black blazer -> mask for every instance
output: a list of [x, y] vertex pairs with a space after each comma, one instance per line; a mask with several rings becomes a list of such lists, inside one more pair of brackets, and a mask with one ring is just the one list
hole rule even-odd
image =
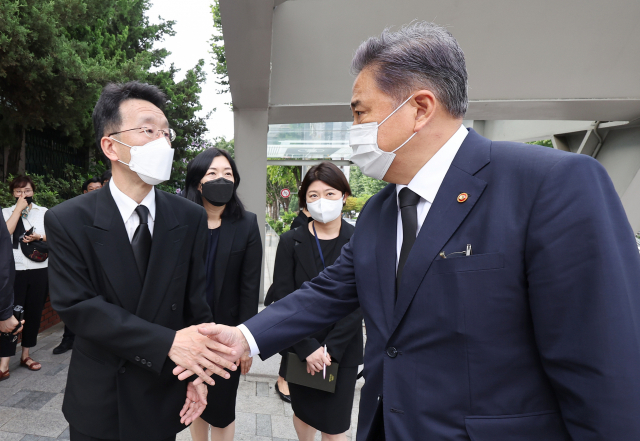
[[[319, 274], [316, 264], [314, 249], [317, 245], [309, 232], [307, 224], [281, 235], [277, 250], [274, 270], [273, 283], [268, 291], [266, 304], [279, 300], [300, 288], [303, 283], [311, 280]], [[356, 367], [363, 363], [363, 343], [362, 322], [363, 318], [361, 310], [357, 309], [349, 315], [321, 331], [299, 342], [283, 352], [283, 356], [288, 352], [294, 352], [303, 360], [318, 349], [326, 344], [328, 352], [334, 360], [338, 362], [341, 367]], [[355, 228], [343, 219], [337, 245], [341, 248], [350, 240]]]
[[133, 253], [122, 218], [108, 187], [76, 197], [49, 210], [44, 217], [49, 245], [49, 278], [51, 303], [63, 320], [76, 334], [62, 410], [69, 423], [82, 433], [102, 439], [119, 439], [123, 441], [159, 440], [185, 429], [178, 419], [186, 396], [186, 382], [181, 382], [171, 373], [175, 365], [167, 356], [175, 336], [175, 331], [191, 325], [212, 321], [212, 316], [205, 295], [205, 270], [202, 258], [207, 228], [207, 218], [203, 208], [181, 197], [156, 190], [156, 212], [150, 261], [144, 283], [139, 277]]
[[[214, 268], [206, 269], [215, 271], [215, 295], [214, 322], [230, 326], [235, 326], [247, 320], [257, 314], [258, 310], [262, 259], [262, 244], [256, 214], [246, 211], [242, 219], [223, 218], [221, 224]], [[205, 263], [207, 250], [205, 245]]]
[[13, 313], [13, 288], [15, 276], [15, 266], [12, 245], [11, 236], [8, 231], [3, 217], [0, 226], [0, 320], [4, 321], [10, 318]]

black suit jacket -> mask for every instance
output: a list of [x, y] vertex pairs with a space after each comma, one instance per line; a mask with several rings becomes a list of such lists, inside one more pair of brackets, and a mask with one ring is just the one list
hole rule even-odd
[[15, 276], [15, 267], [11, 237], [6, 226], [6, 223], [3, 217], [0, 226], [0, 320], [7, 320], [13, 313], [13, 288]]
[[215, 293], [214, 322], [234, 327], [254, 316], [258, 311], [262, 258], [262, 244], [256, 214], [246, 211], [242, 219], [223, 218], [221, 224], [214, 268], [215, 276]]
[[50, 295], [53, 307], [76, 334], [62, 410], [69, 423], [82, 433], [98, 438], [130, 441], [163, 439], [185, 428], [179, 422], [179, 413], [186, 396], [186, 382], [180, 382], [171, 372], [175, 365], [167, 356], [175, 336], [175, 331], [191, 325], [212, 321], [212, 316], [205, 297], [205, 270], [202, 258], [207, 228], [206, 214], [203, 208], [183, 198], [156, 190], [156, 212], [150, 261], [144, 283], [139, 277], [133, 253], [122, 218], [108, 187], [74, 198], [51, 209], [44, 215], [50, 249], [49, 266]]
[[[273, 282], [267, 294], [270, 303], [281, 299], [301, 287], [303, 283], [311, 280], [319, 274], [314, 253], [315, 241], [309, 233], [308, 224], [304, 225], [281, 235], [277, 250], [274, 268]], [[295, 352], [302, 361], [319, 348], [326, 344], [328, 352], [334, 360], [338, 362], [341, 367], [356, 367], [363, 363], [363, 352], [362, 313], [360, 308], [323, 330], [295, 344], [290, 348], [282, 352], [283, 357], [288, 352]], [[340, 249], [350, 240], [355, 228], [343, 220], [337, 245]]]

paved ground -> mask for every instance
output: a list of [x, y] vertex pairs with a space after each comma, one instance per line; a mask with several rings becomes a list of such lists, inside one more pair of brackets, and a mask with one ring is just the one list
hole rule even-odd
[[[15, 356], [10, 365], [11, 377], [0, 383], [0, 441], [34, 441], [69, 440], [68, 425], [61, 411], [61, 407], [71, 352], [60, 355], [53, 355], [51, 351], [60, 341], [63, 330], [62, 323], [41, 334], [38, 345], [32, 353], [33, 358], [42, 363], [43, 367], [39, 372], [32, 372], [23, 367], [19, 367], [19, 355]], [[237, 403], [236, 433], [235, 440], [244, 441], [281, 441], [297, 439], [293, 426], [291, 406], [281, 401], [275, 394], [274, 386], [279, 364], [279, 355], [263, 362], [256, 357], [251, 372], [240, 381]], [[357, 407], [353, 408], [351, 432], [347, 435], [354, 440], [357, 415]], [[177, 436], [179, 441], [191, 440], [188, 428]], [[362, 383], [360, 379], [356, 392], [354, 407], [359, 402], [359, 393]], [[20, 346], [16, 353], [20, 354]]]

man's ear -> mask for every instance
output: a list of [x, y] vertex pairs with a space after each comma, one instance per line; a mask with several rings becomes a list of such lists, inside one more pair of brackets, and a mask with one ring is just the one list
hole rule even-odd
[[427, 125], [433, 118], [439, 103], [434, 94], [428, 90], [420, 90], [415, 93], [411, 101], [416, 109], [415, 125], [414, 132], [417, 132]]
[[106, 136], [101, 138], [101, 147], [104, 154], [107, 158], [113, 161], [120, 159], [116, 148], [116, 141]]

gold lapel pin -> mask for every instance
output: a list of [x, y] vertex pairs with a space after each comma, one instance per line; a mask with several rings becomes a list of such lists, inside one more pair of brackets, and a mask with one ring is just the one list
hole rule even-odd
[[469, 197], [470, 196], [466, 193], [462, 193], [458, 195], [457, 200], [459, 203], [463, 203], [467, 201]]

